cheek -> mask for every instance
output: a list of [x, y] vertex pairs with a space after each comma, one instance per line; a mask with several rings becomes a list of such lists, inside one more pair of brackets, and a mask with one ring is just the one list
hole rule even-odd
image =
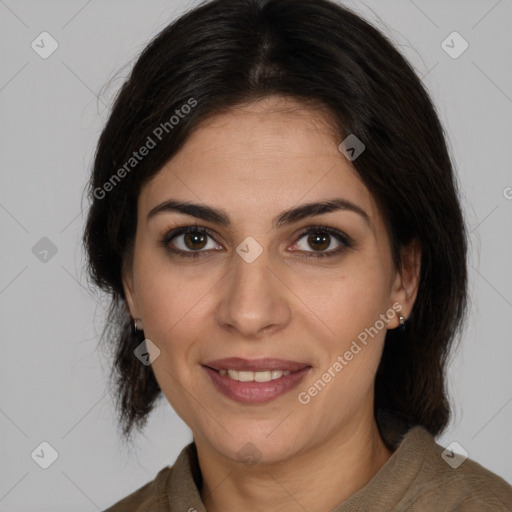
[[216, 283], [223, 280], [213, 272], [198, 271], [191, 266], [173, 265], [148, 251], [147, 255], [141, 252], [136, 273], [137, 303], [144, 326], [144, 335], [156, 344], [160, 351], [160, 355], [152, 364], [155, 376], [165, 396], [180, 415], [187, 415], [186, 396], [180, 391], [184, 388], [193, 389], [195, 372], [204, 348], [205, 340], [213, 327], [213, 300], [217, 292]]
[[208, 291], [215, 285], [214, 275], [195, 270], [193, 265], [182, 265], [172, 264], [168, 255], [160, 248], [151, 248], [147, 241], [136, 256], [136, 264], [134, 268], [137, 305], [145, 327], [155, 338], [166, 339], [166, 334], [178, 329], [183, 322], [189, 326], [194, 325], [191, 319], [201, 311], [202, 302], [207, 296]]
[[346, 340], [354, 338], [363, 330], [372, 326], [388, 308], [389, 294], [389, 277], [380, 263], [370, 264], [366, 261], [359, 261], [353, 260], [339, 271], [318, 273], [314, 281], [298, 281], [297, 295], [304, 297], [307, 303], [325, 325], [329, 327], [334, 338], [338, 340]]
[[201, 417], [201, 410], [196, 408], [196, 404], [184, 390], [194, 390], [194, 373], [200, 353], [201, 340], [204, 340], [204, 316], [210, 314], [206, 312], [208, 301], [208, 292], [213, 284], [203, 277], [199, 279], [189, 271], [184, 271], [156, 259], [154, 255], [141, 253], [136, 271], [137, 302], [144, 325], [144, 335], [158, 346], [160, 354], [152, 363], [153, 373], [166, 399], [181, 418], [189, 425], [194, 425], [197, 417]]
[[[315, 380], [321, 379], [332, 390], [324, 394], [317, 404], [325, 401], [334, 403], [342, 397], [344, 401], [349, 401], [355, 403], [372, 388], [374, 378], [380, 359], [388, 324], [382, 320], [381, 314], [392, 320], [392, 316], [387, 314], [389, 297], [388, 276], [382, 264], [376, 260], [370, 264], [362, 259], [354, 261], [340, 272], [331, 274], [330, 278], [326, 276], [317, 280], [316, 294], [309, 293], [310, 304], [320, 320], [329, 329], [322, 329], [322, 343], [324, 356]], [[352, 390], [347, 394], [348, 389]]]
[[145, 335], [157, 344], [159, 348], [175, 355], [187, 347], [189, 340], [200, 339], [200, 330], [204, 322], [205, 308], [207, 304], [206, 295], [208, 289], [203, 281], [201, 288], [195, 287], [181, 278], [154, 273], [150, 281], [145, 284], [139, 296], [141, 313], [144, 323]]
[[377, 306], [379, 295], [361, 294], [361, 288], [355, 284], [352, 288], [347, 281], [345, 289], [331, 296], [328, 309], [322, 319], [330, 328], [330, 334], [321, 338], [322, 353], [321, 365], [306, 387], [302, 388], [301, 403], [308, 401], [313, 410], [322, 411], [332, 411], [325, 419], [325, 428], [344, 420], [365, 404], [373, 392], [376, 371], [380, 362], [386, 331], [386, 325], [379, 316], [387, 310]]

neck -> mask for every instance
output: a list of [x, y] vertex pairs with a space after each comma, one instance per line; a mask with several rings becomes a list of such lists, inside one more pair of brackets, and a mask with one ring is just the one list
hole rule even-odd
[[368, 483], [392, 455], [382, 439], [372, 415], [371, 420], [350, 427], [334, 434], [320, 445], [315, 446], [288, 460], [274, 464], [259, 464], [249, 467], [243, 464], [220, 458], [200, 443], [198, 454], [203, 480], [201, 496], [208, 512], [229, 512], [235, 510], [250, 510], [254, 512], [304, 512], [322, 512], [330, 510], [343, 502]]

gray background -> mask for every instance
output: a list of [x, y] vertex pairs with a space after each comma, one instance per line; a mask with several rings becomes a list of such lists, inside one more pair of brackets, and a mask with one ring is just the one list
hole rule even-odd
[[[86, 284], [80, 240], [87, 205], [83, 195], [96, 141], [108, 113], [108, 105], [144, 44], [173, 18], [195, 3], [175, 0], [127, 1], [31, 1], [0, 0], [0, 86], [1, 152], [0, 219], [2, 247], [0, 254], [0, 324], [2, 332], [2, 356], [0, 360], [0, 428], [1, 436], [0, 511], [100, 511], [153, 478], [158, 470], [171, 464], [192, 435], [164, 399], [152, 415], [144, 435], [138, 437], [134, 452], [124, 449], [117, 435], [112, 401], [107, 382], [109, 359], [96, 347], [103, 320], [103, 307]], [[472, 458], [512, 483], [512, 391], [510, 318], [512, 305], [511, 239], [512, 175], [510, 163], [512, 98], [512, 0], [434, 1], [376, 0], [345, 3], [376, 23], [410, 59], [433, 96], [449, 138], [460, 181], [471, 238], [471, 313], [460, 349], [451, 360], [448, 383], [455, 414], [448, 430], [437, 442], [446, 446], [456, 439]], [[45, 30], [58, 42], [58, 49], [45, 60], [31, 48], [31, 43]], [[42, 469], [30, 455], [45, 440], [58, 452], [58, 459], [47, 469]], [[455, 60], [440, 45], [455, 30], [469, 43], [469, 48]], [[43, 253], [47, 240], [34, 247], [43, 236], [51, 240], [58, 252]]]

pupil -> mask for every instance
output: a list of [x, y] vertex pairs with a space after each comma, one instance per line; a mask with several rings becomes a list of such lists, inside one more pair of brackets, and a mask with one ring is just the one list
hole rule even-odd
[[189, 249], [201, 249], [204, 245], [204, 238], [205, 238], [204, 234], [196, 232], [190, 232], [186, 234], [185, 241], [186, 244]]
[[[316, 234], [310, 234], [310, 235], [308, 239], [308, 243], [316, 250], [322, 250], [326, 249], [329, 245], [329, 235], [322, 235], [318, 233], [314, 233]], [[316, 244], [317, 245], [319, 244], [322, 246], [314, 248]]]

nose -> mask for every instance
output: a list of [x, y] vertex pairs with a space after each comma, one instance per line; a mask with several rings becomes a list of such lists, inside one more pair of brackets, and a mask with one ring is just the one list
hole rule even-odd
[[284, 328], [289, 324], [291, 317], [291, 312], [289, 296], [291, 292], [284, 283], [282, 278], [276, 270], [271, 268], [266, 250], [255, 260], [249, 263], [237, 254], [233, 256], [234, 261], [231, 270], [223, 281], [222, 291], [216, 311], [217, 322], [224, 328], [246, 339], [259, 339]]

